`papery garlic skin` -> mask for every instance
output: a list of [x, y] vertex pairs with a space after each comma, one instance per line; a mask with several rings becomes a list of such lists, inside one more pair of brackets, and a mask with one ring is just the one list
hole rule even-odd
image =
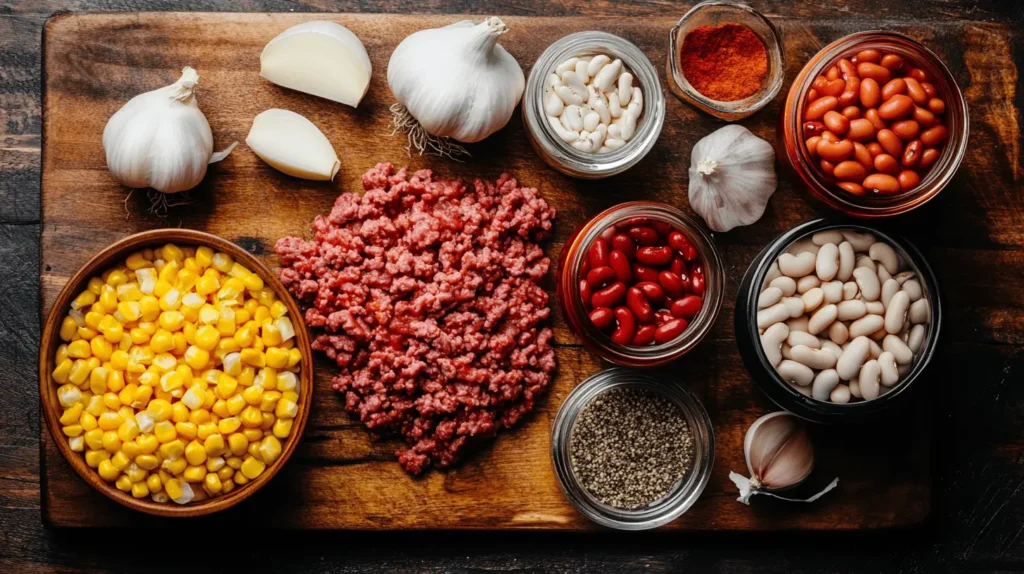
[[775, 153], [771, 145], [753, 134], [743, 126], [731, 124], [716, 131], [700, 140], [692, 150], [689, 172], [689, 199], [691, 207], [704, 219], [712, 230], [720, 232], [728, 231], [736, 227], [754, 223], [761, 217], [771, 196], [777, 188], [777, 177], [774, 170]]
[[134, 97], [110, 118], [105, 127], [102, 140], [108, 168], [119, 183], [131, 188], [152, 188], [164, 193], [174, 193], [189, 190], [201, 182], [206, 173], [208, 164], [221, 160], [233, 149], [234, 144], [223, 152], [213, 154], [213, 136], [208, 122], [198, 106], [194, 91], [200, 77], [193, 68], [185, 66], [179, 80], [173, 84]]
[[504, 127], [508, 122], [522, 96], [525, 86], [525, 76], [517, 61], [496, 40], [508, 30], [499, 18], [491, 17], [478, 25], [466, 20], [440, 28], [419, 31], [405, 38], [394, 51], [388, 65], [388, 83], [398, 102], [404, 106], [428, 134], [439, 137], [449, 137], [464, 143], [478, 142]]
[[276, 169], [294, 177], [311, 180], [322, 181], [331, 181], [340, 169], [340, 162], [335, 151], [326, 136], [308, 119], [292, 111], [280, 109], [269, 109], [256, 116], [245, 143], [264, 161]]
[[354, 107], [358, 106], [368, 89], [372, 73], [371, 61], [361, 40], [347, 28], [334, 22], [324, 21], [312, 21], [299, 24], [286, 30], [268, 42], [260, 56], [261, 76], [275, 84]]

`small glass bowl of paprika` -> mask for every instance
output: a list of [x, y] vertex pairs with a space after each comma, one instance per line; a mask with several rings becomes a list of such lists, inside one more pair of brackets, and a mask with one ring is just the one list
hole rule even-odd
[[644, 367], [661, 365], [688, 353], [709, 333], [719, 313], [725, 291], [725, 279], [723, 265], [708, 233], [676, 208], [659, 202], [638, 201], [619, 204], [595, 216], [574, 232], [562, 250], [556, 286], [557, 299], [567, 323], [587, 348], [606, 360], [621, 365]]
[[666, 74], [671, 78], [670, 89], [680, 99], [713, 116], [729, 121], [737, 120], [753, 114], [769, 103], [781, 91], [785, 73], [785, 59], [780, 31], [764, 16], [746, 5], [725, 2], [707, 1], [698, 4], [686, 13], [670, 31]]

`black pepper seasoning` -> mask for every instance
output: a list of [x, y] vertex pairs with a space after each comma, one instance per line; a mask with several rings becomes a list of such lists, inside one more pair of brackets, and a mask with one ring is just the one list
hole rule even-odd
[[571, 465], [581, 486], [604, 504], [623, 509], [638, 509], [663, 498], [683, 478], [693, 465], [693, 437], [682, 410], [669, 399], [652, 389], [631, 387], [618, 387], [600, 394], [582, 409], [574, 422], [569, 447]]

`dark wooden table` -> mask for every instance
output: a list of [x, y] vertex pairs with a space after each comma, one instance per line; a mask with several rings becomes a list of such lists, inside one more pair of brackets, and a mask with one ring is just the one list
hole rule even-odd
[[[42, 525], [39, 507], [39, 416], [35, 368], [39, 334], [39, 181], [41, 117], [41, 26], [56, 11], [213, 10], [276, 11], [357, 11], [451, 13], [656, 15], [681, 14], [688, 6], [664, 2], [633, 5], [610, 1], [433, 2], [428, 0], [365, 2], [288, 3], [269, 0], [123, 1], [93, 0], [65, 3], [40, 0], [0, 2], [0, 342], [0, 572], [72, 570], [111, 571], [145, 568], [212, 570], [235, 566], [291, 571], [476, 571], [489, 570], [604, 571], [655, 570], [791, 572], [820, 571], [983, 571], [1024, 569], [1024, 316], [1024, 198], [1021, 127], [1024, 85], [1018, 69], [1024, 60], [1024, 5], [1013, 2], [984, 3], [859, 1], [837, 6], [819, 2], [752, 2], [771, 17], [803, 19], [830, 33], [823, 41], [868, 27], [897, 29], [908, 21], [941, 23], [945, 32], [930, 40], [943, 43], [951, 69], [969, 95], [972, 117], [972, 144], [989, 148], [989, 161], [964, 166], [946, 196], [905, 219], [911, 236], [934, 257], [949, 258], [940, 277], [948, 306], [959, 306], [945, 330], [954, 342], [944, 345], [933, 385], [935, 492], [933, 518], [922, 528], [868, 535], [681, 535], [671, 533], [558, 535], [504, 534], [294, 534], [241, 525], [238, 532], [190, 532], [187, 525], [168, 533], [52, 531]], [[185, 553], [182, 539], [189, 533], [195, 549]], [[954, 235], [958, 249], [943, 248]]]

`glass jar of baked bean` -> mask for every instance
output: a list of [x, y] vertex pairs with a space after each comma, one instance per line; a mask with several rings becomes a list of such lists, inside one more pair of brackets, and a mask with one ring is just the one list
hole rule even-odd
[[885, 32], [861, 32], [836, 41], [814, 56], [795, 80], [784, 107], [778, 134], [789, 164], [817, 198], [834, 207], [854, 216], [877, 217], [903, 213], [934, 197], [952, 177], [967, 148], [968, 118], [965, 100], [949, 72], [933, 52], [903, 35]]
[[688, 352], [709, 332], [719, 312], [724, 291], [724, 273], [720, 259], [708, 234], [696, 223], [673, 207], [657, 202], [629, 202], [611, 208], [595, 216], [574, 233], [562, 251], [556, 290], [558, 300], [567, 323], [587, 347], [608, 361], [630, 366], [653, 366], [663, 364]]

